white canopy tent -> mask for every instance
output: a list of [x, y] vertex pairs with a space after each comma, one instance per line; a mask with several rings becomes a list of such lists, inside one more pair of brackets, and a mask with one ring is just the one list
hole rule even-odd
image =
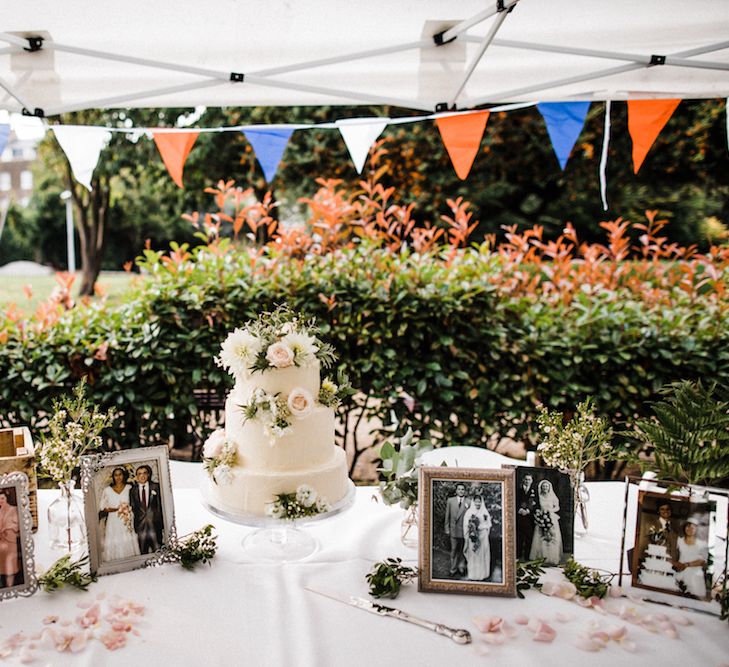
[[387, 104], [429, 112], [511, 102], [661, 98], [713, 98], [729, 96], [729, 4], [728, 0], [464, 0], [455, 3], [438, 0], [335, 2], [328, 0], [219, 0], [216, 4], [175, 0], [96, 2], [39, 0], [6, 4], [0, 23], [0, 109], [48, 116], [77, 109], [105, 107]]

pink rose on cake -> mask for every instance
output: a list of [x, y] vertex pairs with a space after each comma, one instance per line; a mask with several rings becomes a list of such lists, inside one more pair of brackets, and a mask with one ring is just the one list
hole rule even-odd
[[302, 419], [310, 414], [314, 407], [314, 401], [310, 393], [306, 390], [302, 388], [294, 388], [288, 396], [287, 404], [292, 416], [298, 419]]
[[274, 368], [285, 368], [294, 365], [294, 353], [288, 345], [283, 342], [277, 342], [269, 346], [266, 353], [266, 359]]
[[221, 455], [226, 442], [225, 430], [219, 429], [211, 434], [205, 442], [203, 448], [203, 456], [206, 458], [217, 458]]

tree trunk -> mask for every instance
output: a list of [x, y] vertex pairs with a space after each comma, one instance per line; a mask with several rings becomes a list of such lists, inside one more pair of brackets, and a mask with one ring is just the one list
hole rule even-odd
[[108, 181], [104, 178], [92, 181], [93, 190], [89, 193], [81, 186], [73, 182], [69, 172], [68, 181], [73, 197], [76, 213], [76, 226], [79, 232], [81, 257], [81, 267], [82, 279], [79, 291], [79, 296], [93, 296], [95, 292], [95, 285], [100, 272], [105, 241], [105, 230], [110, 190]]

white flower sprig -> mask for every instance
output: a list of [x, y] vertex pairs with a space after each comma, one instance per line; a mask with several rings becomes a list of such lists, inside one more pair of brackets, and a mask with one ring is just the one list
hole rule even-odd
[[204, 469], [212, 480], [217, 484], [224, 485], [230, 484], [233, 478], [231, 468], [235, 464], [237, 457], [237, 451], [234, 443], [227, 441], [224, 429], [217, 429], [206, 441], [203, 448], [203, 465]]
[[112, 409], [104, 413], [95, 406], [91, 407], [85, 396], [85, 382], [81, 381], [74, 390], [72, 397], [66, 395], [53, 402], [53, 413], [48, 423], [48, 435], [42, 435], [39, 456], [39, 473], [57, 482], [66, 483], [72, 479], [74, 471], [80, 464], [80, 457], [89, 451], [98, 450], [102, 444], [101, 431], [112, 424], [116, 418], [116, 412]]
[[275, 519], [292, 521], [303, 518], [313, 516], [330, 511], [331, 507], [325, 498], [319, 495], [314, 488], [303, 483], [297, 488], [296, 493], [278, 494], [272, 502], [267, 504], [266, 511], [267, 515]]
[[567, 424], [563, 424], [563, 414], [559, 412], [551, 412], [542, 406], [537, 419], [543, 438], [537, 449], [546, 464], [569, 472], [574, 480], [588, 464], [601, 458], [611, 457], [612, 429], [607, 420], [596, 415], [590, 399], [588, 399], [577, 406], [577, 412]]

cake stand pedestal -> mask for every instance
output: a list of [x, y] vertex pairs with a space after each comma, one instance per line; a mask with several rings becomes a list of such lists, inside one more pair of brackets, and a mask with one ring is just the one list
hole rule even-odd
[[203, 505], [212, 513], [225, 520], [240, 525], [257, 528], [243, 539], [242, 545], [246, 553], [252, 560], [276, 563], [298, 562], [308, 559], [318, 551], [320, 546], [318, 540], [302, 529], [303, 526], [323, 521], [348, 509], [353, 505], [356, 495], [356, 489], [353, 483], [349, 481], [346, 495], [327, 512], [295, 521], [287, 521], [259, 515], [240, 513], [214, 505], [206, 493], [205, 486], [201, 489]]

